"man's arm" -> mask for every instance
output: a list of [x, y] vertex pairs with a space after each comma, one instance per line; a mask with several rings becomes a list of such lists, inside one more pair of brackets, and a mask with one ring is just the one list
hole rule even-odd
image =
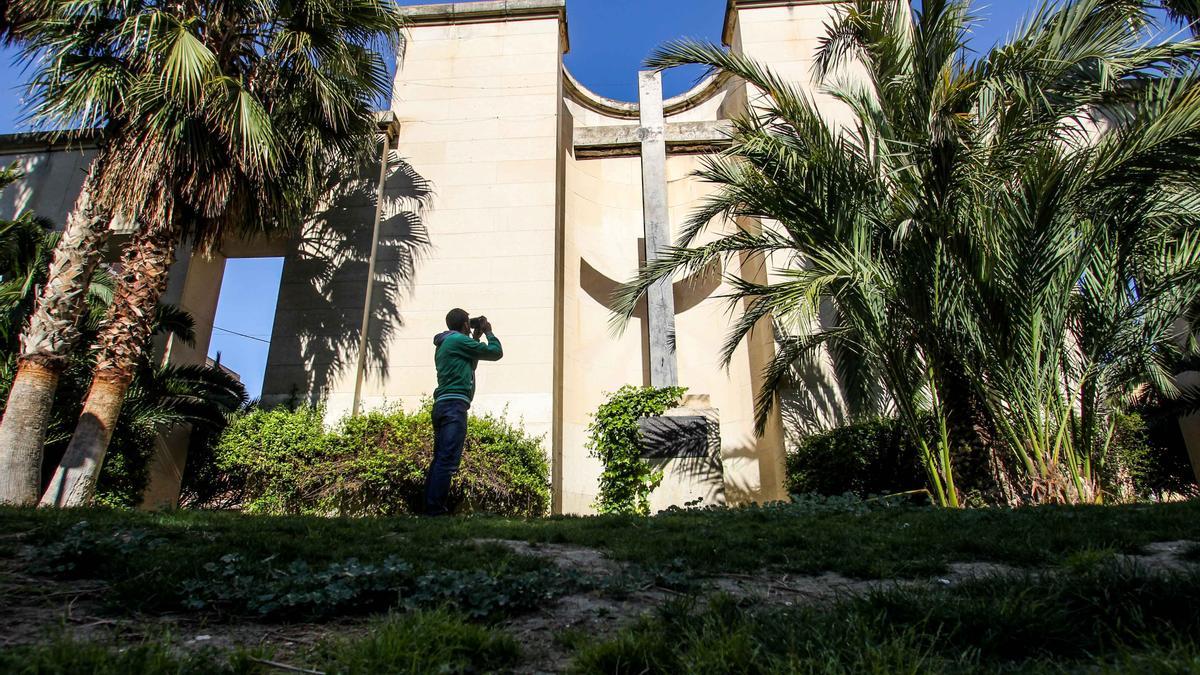
[[503, 352], [501, 344], [494, 334], [489, 331], [486, 334], [487, 342], [482, 342], [471, 338], [462, 342], [465, 354], [471, 358], [483, 361], [499, 361], [503, 356]]

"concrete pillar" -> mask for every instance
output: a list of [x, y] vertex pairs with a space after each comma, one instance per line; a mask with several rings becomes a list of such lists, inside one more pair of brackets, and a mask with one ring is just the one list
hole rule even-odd
[[[641, 71], [639, 75], [640, 126], [643, 208], [647, 262], [654, 260], [671, 244], [666, 181], [666, 145], [661, 73], [654, 71]], [[650, 371], [651, 385], [657, 387], [674, 386], [678, 384], [678, 370], [674, 347], [675, 313], [672, 280], [668, 277], [651, 286], [647, 292]]]
[[[202, 256], [193, 253], [189, 247], [184, 247], [170, 272], [170, 281], [163, 301], [180, 307], [191, 314], [195, 322], [195, 342], [191, 346], [171, 335], [161, 346], [162, 363], [174, 365], [203, 364], [206, 360], [224, 273], [226, 257], [218, 253]], [[142, 509], [153, 510], [177, 507], [191, 430], [189, 426], [172, 430], [156, 438], [154, 454], [150, 461], [149, 478], [142, 505]]]

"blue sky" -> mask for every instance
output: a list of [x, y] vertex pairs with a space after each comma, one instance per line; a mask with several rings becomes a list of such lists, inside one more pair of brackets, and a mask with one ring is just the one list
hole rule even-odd
[[[601, 95], [626, 100], [636, 100], [636, 73], [646, 56], [658, 45], [685, 36], [719, 42], [727, 0], [567, 0], [571, 51], [566, 57], [567, 67], [581, 82]], [[220, 352], [223, 363], [240, 373], [253, 397], [260, 392], [282, 263], [279, 259], [229, 260], [223, 288], [236, 290], [221, 294], [210, 353]], [[986, 20], [972, 37], [976, 50], [985, 50], [1010, 32], [1036, 3], [1029, 0], [991, 0], [976, 2], [976, 11]], [[23, 73], [13, 62], [14, 51], [0, 49], [0, 134], [28, 130], [20, 123]], [[697, 71], [668, 72], [663, 80], [667, 97], [686, 91], [697, 81]], [[434, 4], [434, 0], [418, 0], [401, 4]]]

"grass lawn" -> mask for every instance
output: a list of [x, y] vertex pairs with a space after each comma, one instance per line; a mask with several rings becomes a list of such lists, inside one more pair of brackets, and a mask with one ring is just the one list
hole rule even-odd
[[[27, 628], [0, 634], [0, 672], [271, 672], [274, 659], [319, 672], [443, 672], [561, 670], [583, 672], [1185, 672], [1200, 668], [1200, 545], [1200, 503], [957, 511], [865, 504], [835, 499], [757, 508], [673, 512], [653, 518], [609, 517], [518, 520], [482, 516], [442, 520], [281, 518], [190, 512], [151, 514], [96, 510], [66, 512], [0, 509], [0, 606], [13, 607]], [[286, 650], [254, 636], [301, 627], [309, 631]], [[204, 649], [187, 635], [226, 629], [233, 636], [217, 649]], [[799, 591], [772, 598], [730, 588], [776, 584]], [[605, 565], [578, 566], [569, 555], [589, 551]], [[974, 563], [989, 576], [957, 575], [961, 563]], [[1168, 558], [1146, 556], [1169, 541], [1177, 552]], [[841, 592], [803, 594], [837, 579]]]

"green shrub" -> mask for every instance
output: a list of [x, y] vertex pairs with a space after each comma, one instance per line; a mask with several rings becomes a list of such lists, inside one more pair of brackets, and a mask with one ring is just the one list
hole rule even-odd
[[643, 417], [659, 415], [680, 401], [687, 389], [680, 387], [652, 388], [627, 385], [610, 395], [607, 401], [599, 407], [588, 430], [589, 441], [587, 446], [593, 456], [601, 460], [604, 468], [600, 478], [599, 493], [594, 506], [602, 513], [649, 515], [649, 495], [661, 482], [663, 473], [654, 470], [641, 456], [638, 420]]
[[1116, 483], [1121, 487], [1131, 484], [1135, 497], [1145, 498], [1171, 494], [1195, 495], [1200, 493], [1191, 464], [1188, 452], [1179, 424], [1179, 411], [1176, 407], [1147, 406], [1137, 411], [1118, 415], [1108, 460], [1104, 473], [1105, 487], [1112, 492]]
[[1125, 412], [1114, 412], [1111, 418], [1112, 430], [1106, 451], [1097, 469], [1105, 500], [1111, 502], [1127, 502], [1157, 498], [1173, 494], [1196, 496], [1199, 492], [1179, 423], [1179, 406], [1150, 403]]
[[[787, 486], [790, 494], [812, 493], [833, 496], [850, 493], [861, 497], [904, 493], [925, 488], [928, 480], [921, 464], [919, 447], [896, 419], [879, 418], [840, 427], [807, 437], [786, 456]], [[1109, 450], [1100, 469], [1101, 480], [1107, 499], [1121, 501], [1170, 493], [1194, 494], [1197, 489], [1175, 415], [1142, 414], [1132, 412], [1117, 415]], [[960, 491], [974, 503], [987, 504], [1002, 503], [985, 455], [963, 449], [956, 458], [955, 465]]]
[[851, 424], [805, 438], [786, 458], [787, 486], [790, 494], [813, 493], [830, 496], [852, 493], [859, 496], [895, 494], [926, 488], [927, 481], [918, 446], [905, 432], [904, 425], [895, 419], [880, 418], [873, 420]]
[[[419, 511], [423, 506], [425, 472], [432, 458], [434, 439], [430, 406], [425, 406], [411, 415], [400, 411], [376, 412], [345, 420], [340, 431], [336, 482], [330, 485], [324, 497], [341, 513], [384, 515]], [[504, 419], [488, 415], [469, 418], [466, 445], [460, 470], [452, 483], [452, 499], [460, 500], [464, 510], [527, 516], [544, 515], [549, 503], [548, 462], [539, 440], [530, 437]]]
[[120, 419], [113, 435], [99, 479], [95, 496], [96, 503], [113, 508], [133, 508], [140, 504], [149, 482], [149, 471], [158, 436], [154, 429], [127, 423]]
[[310, 481], [325, 467], [329, 457], [334, 456], [335, 437], [325, 429], [323, 409], [301, 407], [295, 410], [280, 408], [270, 410], [254, 409], [237, 416], [219, 439], [216, 451], [216, 464], [221, 471], [238, 477], [243, 487], [243, 506], [247, 512], [284, 514], [313, 513], [319, 510], [307, 488], [311, 489]]
[[[419, 512], [422, 507], [425, 474], [433, 452], [433, 428], [429, 404], [416, 411], [388, 410], [345, 419], [334, 430], [325, 429], [321, 408], [255, 410], [237, 418], [219, 440], [216, 459], [219, 469], [243, 491], [243, 506], [249, 512], [285, 514], [396, 515]], [[532, 516], [545, 514], [549, 504], [548, 463], [539, 441], [500, 416], [470, 417], [462, 468], [452, 483], [451, 498], [464, 511], [483, 511], [509, 515]]]

